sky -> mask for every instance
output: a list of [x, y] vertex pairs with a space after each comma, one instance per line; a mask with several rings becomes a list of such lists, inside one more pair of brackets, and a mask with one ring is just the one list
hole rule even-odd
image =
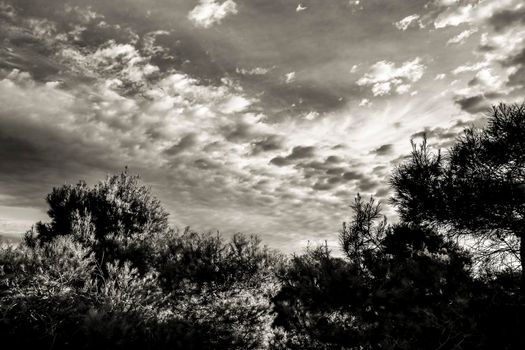
[[410, 141], [426, 133], [432, 147], [446, 149], [466, 125], [482, 125], [488, 106], [501, 102], [523, 102], [525, 86], [525, 4], [519, 0], [214, 0], [0, 0], [0, 227], [0, 235], [11, 238], [19, 236], [38, 220], [46, 220], [45, 196], [53, 187], [84, 180], [91, 184], [126, 167], [141, 176], [170, 213], [170, 222], [179, 229], [188, 226], [200, 231], [241, 232], [259, 234], [267, 245], [289, 252], [299, 251], [310, 242], [337, 244], [337, 233], [351, 214], [349, 207], [356, 194], [374, 196], [384, 204], [384, 213], [395, 221], [395, 210], [388, 205], [391, 194], [388, 183], [390, 170], [410, 153]]

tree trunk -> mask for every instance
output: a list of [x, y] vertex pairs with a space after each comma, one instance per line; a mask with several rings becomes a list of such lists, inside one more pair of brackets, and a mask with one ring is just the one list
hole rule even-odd
[[521, 295], [525, 297], [525, 232], [523, 232], [520, 236], [520, 253], [521, 273]]

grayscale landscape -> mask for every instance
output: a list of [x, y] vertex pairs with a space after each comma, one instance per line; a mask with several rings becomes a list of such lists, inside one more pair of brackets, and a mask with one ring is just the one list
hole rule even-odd
[[0, 0], [0, 337], [13, 348], [86, 349], [525, 349], [525, 303], [525, 2], [515, 0]]

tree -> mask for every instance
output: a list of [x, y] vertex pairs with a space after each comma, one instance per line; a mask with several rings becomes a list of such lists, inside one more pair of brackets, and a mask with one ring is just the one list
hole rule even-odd
[[131, 261], [142, 273], [149, 269], [157, 254], [154, 248], [159, 246], [155, 241], [169, 233], [168, 214], [162, 207], [159, 200], [152, 195], [150, 189], [142, 184], [138, 176], [130, 175], [127, 170], [119, 174], [110, 176], [91, 188], [85, 182], [80, 182], [76, 185], [65, 185], [53, 189], [46, 199], [49, 206], [48, 214], [51, 219], [49, 223], [37, 223], [33, 232], [29, 232], [26, 236], [26, 241], [29, 245], [44, 244], [53, 240], [57, 237], [72, 235], [75, 239], [92, 248], [100, 264], [117, 260], [122, 261]]
[[397, 167], [393, 173], [391, 180], [395, 192], [393, 200], [404, 221], [419, 224], [435, 224], [454, 229], [449, 232], [459, 235], [467, 235], [478, 240], [478, 246], [484, 254], [492, 256], [504, 254], [503, 262], [508, 262], [508, 256], [514, 257], [521, 263], [522, 289], [525, 294], [525, 105], [509, 105], [501, 104], [492, 108], [488, 117], [488, 124], [484, 129], [466, 128], [445, 156], [430, 152], [425, 139], [419, 148], [414, 145], [411, 158]]
[[278, 329], [274, 349], [437, 349], [461, 349], [474, 348], [481, 343], [482, 334], [476, 330], [477, 320], [473, 315], [480, 309], [470, 302], [475, 283], [470, 272], [470, 257], [457, 244], [429, 229], [406, 223], [387, 226], [380, 213], [380, 205], [373, 200], [364, 201], [358, 196], [352, 207], [354, 211], [352, 220], [343, 226], [340, 238], [344, 258], [335, 257], [323, 246], [309, 250], [303, 255], [294, 257], [279, 275], [282, 286], [274, 301], [276, 313], [275, 325]]
[[29, 348], [40, 346], [57, 349], [131, 348], [160, 349], [260, 349], [267, 346], [273, 316], [270, 297], [276, 292], [275, 267], [281, 260], [280, 256], [262, 245], [259, 237], [236, 234], [227, 240], [219, 235], [196, 233], [188, 229], [181, 233], [169, 228], [166, 212], [137, 177], [124, 173], [111, 176], [91, 188], [84, 183], [55, 188], [48, 196], [50, 223], [39, 223], [26, 235], [26, 239], [18, 247], [0, 246], [0, 335], [6, 343]]

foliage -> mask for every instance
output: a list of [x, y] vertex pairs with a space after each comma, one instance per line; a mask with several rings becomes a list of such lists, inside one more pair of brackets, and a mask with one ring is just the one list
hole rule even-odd
[[514, 258], [525, 265], [525, 246], [522, 242], [525, 235], [525, 161], [525, 105], [509, 105], [501, 104], [492, 109], [488, 117], [488, 125], [483, 129], [467, 128], [450, 149], [446, 157], [432, 154], [429, 150], [425, 140], [420, 147], [414, 147], [411, 159], [397, 167], [392, 175], [392, 183], [395, 193], [393, 201], [405, 222], [438, 224], [454, 228], [451, 233], [474, 236], [471, 240], [482, 239], [477, 245], [485, 258], [495, 255], [497, 263], [508, 262]]
[[158, 267], [165, 287], [175, 292], [184, 284], [191, 283], [199, 287], [228, 288], [238, 282], [255, 287], [271, 281], [273, 268], [280, 260], [279, 255], [262, 246], [260, 239], [256, 236], [246, 236], [242, 234], [234, 234], [228, 243], [218, 234], [214, 235], [209, 233], [200, 234], [187, 229], [181, 234], [173, 234], [166, 241], [166, 247], [159, 256]]
[[26, 234], [25, 241], [19, 246], [5, 246], [0, 249], [0, 334], [6, 342], [17, 346], [86, 349], [98, 348], [193, 349], [259, 349], [267, 345], [273, 316], [269, 301], [276, 288], [273, 273], [274, 266], [281, 260], [279, 255], [262, 246], [259, 237], [237, 234], [225, 241], [220, 235], [198, 234], [188, 229], [181, 234], [168, 226], [166, 212], [138, 178], [125, 172], [108, 178], [91, 189], [83, 183], [55, 188], [48, 197], [50, 223], [40, 223]]
[[212, 348], [251, 349], [259, 348], [266, 343], [273, 317], [270, 305], [270, 298], [275, 292], [276, 287], [272, 272], [282, 259], [279, 255], [260, 245], [259, 237], [236, 234], [226, 243], [219, 234], [200, 234], [187, 229], [182, 235], [174, 234], [166, 243], [166, 249], [162, 252], [158, 265], [163, 288], [171, 293], [171, 301], [176, 309], [188, 320], [209, 332], [209, 338], [214, 339]]
[[49, 206], [48, 214], [51, 219], [49, 223], [38, 222], [34, 231], [27, 235], [26, 240], [28, 245], [43, 244], [51, 241], [57, 236], [72, 235], [80, 242], [92, 248], [101, 266], [106, 262], [119, 261], [131, 261], [142, 273], [149, 269], [156, 255], [155, 246], [159, 236], [167, 234], [170, 229], [168, 223], [168, 214], [161, 206], [160, 202], [151, 194], [149, 188], [141, 184], [138, 176], [129, 175], [127, 171], [117, 175], [109, 176], [91, 189], [85, 182], [80, 182], [75, 186], [70, 185], [54, 188], [47, 198], [47, 202]]
[[473, 281], [469, 271], [470, 261], [468, 255], [455, 244], [430, 230], [407, 224], [403, 224], [387, 227], [384, 222], [376, 222], [380, 217], [379, 206], [372, 200], [366, 203], [359, 196], [354, 203], [354, 218], [349, 226], [344, 225], [341, 238], [345, 258], [334, 257], [323, 247], [307, 251], [304, 255], [294, 257], [289, 267], [279, 275], [283, 286], [274, 300], [277, 313], [276, 324], [286, 332], [285, 348], [360, 349], [416, 349], [437, 348], [440, 344], [445, 348], [452, 348], [455, 343], [475, 342], [475, 324], [470, 323], [468, 302]]

